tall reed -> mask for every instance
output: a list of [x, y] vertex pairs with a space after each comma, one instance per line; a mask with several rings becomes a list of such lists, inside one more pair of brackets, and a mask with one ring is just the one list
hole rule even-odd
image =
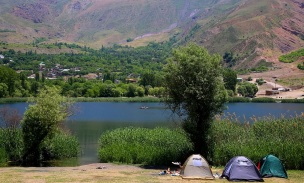
[[99, 142], [99, 148], [98, 152], [99, 158], [101, 162], [116, 162], [136, 164], [161, 165], [169, 164], [173, 161], [180, 161], [184, 159], [189, 154], [192, 149], [192, 145], [189, 140], [184, 133], [180, 130], [172, 130], [165, 128], [145, 129], [147, 128], [138, 128], [128, 127], [106, 132], [100, 137]]
[[54, 160], [54, 159], [58, 160], [68, 158], [77, 157], [79, 154], [80, 145], [76, 137], [69, 134], [65, 132], [57, 132], [54, 137], [50, 140], [48, 140], [44, 143], [42, 148], [43, 152], [44, 160]]
[[273, 154], [280, 158], [288, 169], [304, 169], [304, 119], [300, 115], [292, 119], [287, 119], [283, 117], [280, 119], [275, 119], [271, 117], [257, 120], [252, 125], [247, 122], [243, 123], [236, 123], [229, 119], [218, 121], [214, 121], [211, 132], [212, 140], [210, 143], [213, 143], [214, 149], [213, 164], [223, 166], [231, 158], [235, 156], [242, 155], [247, 156], [256, 163], [261, 158], [268, 154]]

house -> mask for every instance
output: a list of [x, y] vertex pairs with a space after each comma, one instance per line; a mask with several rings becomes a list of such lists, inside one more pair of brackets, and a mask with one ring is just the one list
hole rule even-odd
[[45, 70], [45, 63], [44, 62], [40, 62], [39, 67], [39, 69], [40, 71]]
[[125, 80], [129, 83], [136, 83], [137, 81], [137, 79], [133, 78], [128, 78]]
[[238, 83], [239, 82], [243, 82], [243, 78], [237, 78]]
[[88, 80], [97, 79], [98, 77], [98, 75], [94, 73], [90, 73], [88, 74], [83, 76], [83, 78], [87, 79]]

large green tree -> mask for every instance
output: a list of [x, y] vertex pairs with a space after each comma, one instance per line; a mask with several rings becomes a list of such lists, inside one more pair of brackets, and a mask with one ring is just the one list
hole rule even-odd
[[[19, 78], [18, 79], [18, 74], [12, 69], [5, 66], [0, 66], [0, 83], [2, 83], [6, 84], [8, 93], [11, 96], [13, 96], [15, 91], [15, 83]], [[4, 87], [3, 85], [2, 88]]]
[[25, 111], [24, 116], [21, 122], [22, 131], [23, 133], [24, 147], [23, 162], [39, 162], [41, 159], [41, 146], [44, 141], [52, 138], [55, 133], [59, 128], [61, 124], [71, 113], [70, 106], [71, 108], [71, 103], [67, 101], [65, 97], [62, 97], [59, 93], [58, 89], [54, 87], [47, 87], [40, 91], [36, 98], [33, 98], [32, 102], [29, 106], [29, 108]]
[[237, 81], [238, 83], [237, 78], [237, 73], [234, 71], [230, 69], [224, 69], [223, 74], [223, 79], [225, 84], [224, 84], [226, 89], [229, 90], [231, 90], [234, 94], [236, 90]]
[[255, 95], [258, 91], [258, 87], [255, 84], [247, 82], [246, 82], [239, 84], [239, 85], [237, 89], [237, 92], [243, 96], [246, 97], [251, 97], [251, 98], [255, 96]]
[[207, 143], [208, 139], [208, 133], [213, 117], [224, 109], [224, 104], [227, 99], [227, 93], [225, 89], [222, 75], [221, 58], [219, 55], [210, 55], [207, 50], [195, 44], [188, 44], [190, 45], [173, 50], [173, 56], [169, 59], [166, 67], [165, 84], [168, 94], [168, 98], [166, 103], [172, 111], [182, 117], [183, 121], [182, 127], [186, 131], [194, 145], [194, 153], [201, 153], [203, 156], [208, 157], [209, 147]]

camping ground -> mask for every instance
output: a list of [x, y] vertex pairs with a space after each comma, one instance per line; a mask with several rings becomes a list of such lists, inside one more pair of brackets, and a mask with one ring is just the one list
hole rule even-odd
[[[162, 175], [157, 175], [163, 169], [144, 169], [137, 166], [127, 165], [120, 165], [105, 163], [95, 163], [76, 167], [4, 167], [0, 168], [0, 182], [3, 183], [46, 183], [71, 182], [69, 183], [88, 182], [92, 183], [99, 182], [108, 183], [117, 182], [141, 182], [158, 183], [163, 182], [186, 183], [194, 183], [229, 182], [225, 179], [205, 180], [185, 180], [178, 176]], [[264, 181], [268, 183], [292, 183], [303, 182], [304, 178], [304, 171], [296, 170], [288, 170], [289, 179], [275, 178], [264, 178]], [[221, 175], [223, 168], [212, 168], [213, 175], [217, 172]]]

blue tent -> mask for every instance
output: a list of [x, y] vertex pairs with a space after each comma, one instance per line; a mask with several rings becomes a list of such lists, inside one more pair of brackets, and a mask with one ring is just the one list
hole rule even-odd
[[264, 181], [259, 171], [253, 162], [248, 158], [244, 156], [237, 156], [233, 158], [227, 163], [221, 176], [221, 178], [225, 178], [230, 181], [255, 181], [262, 182]]

